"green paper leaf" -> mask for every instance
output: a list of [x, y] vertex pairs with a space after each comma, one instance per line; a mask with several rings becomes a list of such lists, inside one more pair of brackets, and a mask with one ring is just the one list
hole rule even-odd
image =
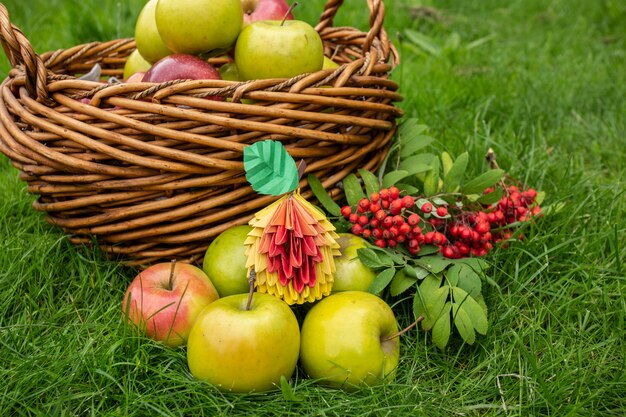
[[254, 143], [244, 148], [243, 156], [246, 175], [247, 180], [255, 191], [261, 194], [277, 196], [287, 193], [296, 189], [298, 185], [298, 170], [295, 162], [280, 142], [267, 140]]
[[367, 170], [363, 169], [358, 169], [358, 172], [361, 177], [363, 181], [365, 186], [366, 192], [368, 196], [375, 192], [378, 192], [380, 189], [380, 184], [378, 179], [375, 174]]
[[438, 348], [443, 350], [448, 343], [451, 332], [451, 323], [450, 316], [451, 306], [451, 302], [447, 301], [443, 309], [441, 314], [435, 323], [432, 329], [432, 334], [431, 334], [433, 342]]
[[443, 182], [443, 192], [455, 192], [459, 186], [463, 179], [468, 163], [468, 153], [464, 152], [457, 158], [446, 173]]
[[320, 180], [313, 174], [309, 174], [307, 177], [308, 184], [312, 191], [315, 196], [325, 209], [329, 213], [334, 216], [341, 216], [341, 209], [339, 205], [332, 199], [323, 186]]
[[344, 191], [347, 201], [350, 206], [356, 206], [361, 198], [365, 198], [365, 195], [362, 189], [359, 181], [355, 174], [350, 174], [343, 179], [343, 185]]
[[380, 272], [375, 278], [369, 287], [367, 291], [373, 294], [378, 294], [386, 288], [389, 284], [393, 278], [395, 274], [395, 268], [391, 267]]
[[500, 169], [492, 169], [465, 183], [461, 190], [465, 194], [482, 194], [485, 189], [494, 185], [501, 179], [504, 174], [504, 170]]

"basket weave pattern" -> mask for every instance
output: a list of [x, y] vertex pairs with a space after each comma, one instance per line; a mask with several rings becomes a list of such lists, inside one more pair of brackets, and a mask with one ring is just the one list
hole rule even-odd
[[[383, 159], [396, 128], [395, 119], [403, 113], [392, 103], [401, 100], [396, 84], [388, 77], [399, 58], [383, 27], [384, 6], [381, 0], [368, 0], [370, 30], [366, 33], [350, 27], [333, 27], [332, 20], [343, 2], [328, 0], [316, 28], [324, 42], [325, 54], [341, 65], [338, 69], [324, 70], [288, 79], [273, 79], [238, 82], [219, 80], [180, 80], [164, 83], [103, 83], [80, 80], [76, 75], [87, 72], [98, 62], [104, 76], [121, 76], [126, 57], [136, 48], [133, 39], [96, 42], [37, 55], [23, 33], [11, 23], [6, 9], [0, 2], [0, 41], [13, 67], [0, 87], [0, 149], [20, 171], [30, 193], [38, 195], [33, 208], [46, 212], [46, 220], [70, 234], [72, 242], [90, 244], [94, 237], [103, 252], [120, 257], [129, 265], [146, 266], [157, 261], [174, 259], [199, 262], [212, 238], [230, 226], [247, 223], [254, 212], [277, 198], [257, 195], [246, 182], [242, 159], [243, 147], [260, 140], [280, 140], [295, 160], [305, 159], [307, 173], [315, 173], [332, 195], [338, 195], [337, 183], [359, 168], [376, 169]], [[301, 182], [304, 197], [311, 196], [304, 178]], [[224, 96], [224, 101], [206, 100], [206, 96]], [[218, 66], [225, 62], [216, 57], [209, 61]]]

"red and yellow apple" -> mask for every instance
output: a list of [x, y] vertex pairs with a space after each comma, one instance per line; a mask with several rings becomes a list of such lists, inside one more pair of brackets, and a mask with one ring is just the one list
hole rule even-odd
[[218, 299], [217, 291], [205, 273], [200, 268], [185, 263], [165, 262], [153, 265], [139, 273], [131, 283], [124, 296], [122, 310], [126, 318], [148, 337], [173, 347], [185, 344], [193, 324], [200, 313], [206, 306]]
[[196, 320], [189, 336], [187, 351], [187, 358], [190, 371], [195, 378], [206, 381], [223, 391], [229, 391], [242, 393], [267, 391], [279, 387], [281, 377], [290, 378], [294, 371], [298, 360], [300, 341], [300, 334], [297, 319], [288, 305], [277, 297], [262, 293], [254, 293], [249, 311], [247, 307], [248, 294], [238, 294], [222, 298], [208, 305]]
[[241, 3], [243, 11], [243, 25], [245, 26], [255, 21], [268, 20], [281, 20], [284, 18], [288, 20], [293, 20], [294, 17], [289, 8], [290, 7], [285, 0], [241, 0]]
[[309, 376], [321, 384], [350, 391], [364, 385], [370, 386], [393, 378], [399, 361], [400, 343], [397, 336], [398, 329], [393, 311], [382, 299], [370, 293], [359, 291], [348, 291], [333, 294], [321, 300], [306, 314], [301, 331], [301, 346], [300, 359], [302, 367]]

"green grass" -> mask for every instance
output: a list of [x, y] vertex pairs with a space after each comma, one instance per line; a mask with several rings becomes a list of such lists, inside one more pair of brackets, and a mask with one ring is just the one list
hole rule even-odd
[[[392, 75], [400, 82], [405, 100], [399, 104], [409, 116], [418, 117], [453, 155], [468, 149], [473, 173], [487, 169], [482, 157], [490, 146], [497, 152], [499, 164], [513, 176], [547, 193], [547, 203], [562, 203], [564, 208], [525, 230], [525, 240], [495, 251], [487, 258], [493, 266], [489, 275], [498, 285], [486, 289], [491, 329], [472, 346], [462, 346], [457, 336], [445, 352], [434, 348], [427, 335], [413, 331], [403, 338], [401, 363], [395, 383], [350, 394], [318, 387], [298, 373], [292, 383], [297, 401], [286, 401], [280, 393], [237, 395], [223, 394], [189, 376], [184, 348], [172, 350], [130, 333], [121, 322], [121, 297], [134, 272], [90, 249], [74, 247], [59, 230], [48, 225], [30, 206], [33, 199], [6, 158], [0, 156], [0, 359], [0, 416], [132, 416], [311, 415], [622, 416], [626, 414], [626, 242], [625, 153], [626, 137], [626, 10], [619, 0], [430, 1], [430, 14], [406, 1], [387, 1], [387, 29], [402, 53], [402, 64]], [[40, 52], [92, 41], [132, 36], [133, 21], [144, 1], [46, 0], [4, 0], [12, 18]], [[440, 45], [457, 32], [461, 45], [437, 57], [397, 37], [406, 28], [416, 29]], [[368, 27], [365, 2], [349, 1], [342, 8], [335, 24]], [[323, 1], [304, 1], [300, 16], [313, 22]], [[392, 299], [401, 325], [411, 322], [408, 302]], [[464, 46], [482, 37], [490, 37], [483, 45], [467, 50]], [[4, 76], [10, 65], [2, 58], [0, 72]]]

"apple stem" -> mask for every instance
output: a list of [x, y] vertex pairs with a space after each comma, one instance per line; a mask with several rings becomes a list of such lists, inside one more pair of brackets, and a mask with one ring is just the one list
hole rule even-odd
[[405, 328], [398, 332], [392, 335], [382, 338], [381, 339], [382, 342], [388, 341], [400, 336], [413, 328], [420, 322], [424, 320], [424, 316], [419, 316], [415, 321]]
[[280, 26], [283, 26], [288, 16], [298, 4], [298, 2], [294, 2], [289, 8], [285, 14], [281, 22]]
[[173, 288], [173, 282], [175, 267], [176, 263], [176, 259], [173, 259], [171, 262], [171, 268], [169, 277], [168, 290], [172, 290]]
[[249, 311], [251, 308], [252, 299], [254, 291], [254, 284], [256, 277], [256, 273], [254, 269], [251, 269], [249, 279], [248, 277], [249, 289], [249, 293], [247, 302], [246, 306], [246, 310]]

